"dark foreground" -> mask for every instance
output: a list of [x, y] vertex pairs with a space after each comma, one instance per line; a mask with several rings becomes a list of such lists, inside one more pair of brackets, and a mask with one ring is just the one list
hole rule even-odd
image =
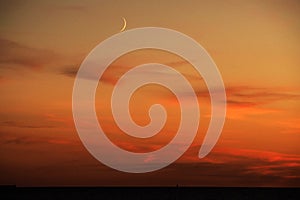
[[51, 199], [110, 199], [151, 200], [162, 199], [166, 200], [195, 199], [300, 199], [300, 188], [237, 188], [229, 187], [225, 188], [207, 187], [91, 187], [45, 187], [25, 188], [15, 187], [0, 187], [1, 195], [1, 199], [44, 199], [42, 200]]

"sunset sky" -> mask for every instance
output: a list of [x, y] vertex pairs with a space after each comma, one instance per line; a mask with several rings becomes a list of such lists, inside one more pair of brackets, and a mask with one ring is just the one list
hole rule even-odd
[[[0, 185], [37, 186], [166, 186], [182, 185], [187, 186], [285, 186], [300, 187], [300, 19], [300, 2], [296, 0], [280, 1], [276, 0], [256, 1], [144, 1], [133, 0], [115, 1], [29, 1], [14, 0], [1, 2], [0, 11], [0, 156]], [[188, 79], [197, 95], [201, 111], [199, 130], [192, 145], [184, 155], [174, 163], [158, 171], [141, 174], [133, 174], [116, 171], [102, 164], [89, 153], [80, 140], [75, 127], [72, 114], [72, 93], [75, 77], [81, 63], [93, 48], [101, 42], [120, 31], [123, 26], [122, 16], [127, 20], [126, 30], [142, 27], [162, 27], [177, 30], [193, 38], [205, 48], [217, 65], [224, 81], [227, 97], [227, 112], [225, 124], [220, 139], [210, 154], [203, 159], [198, 159], [198, 153], [207, 130], [211, 114], [209, 93], [203, 80], [190, 63], [171, 53], [152, 49], [134, 51], [120, 57], [111, 64], [99, 81], [104, 85], [97, 89], [95, 105], [99, 123], [111, 141], [121, 148], [135, 152], [147, 152], [159, 149], [172, 140], [178, 128], [180, 119], [179, 105], [174, 95], [166, 88], [156, 85], [148, 85], [141, 88], [134, 93], [130, 102], [130, 113], [137, 124], [145, 126], [149, 123], [148, 110], [151, 105], [159, 103], [165, 106], [168, 116], [165, 126], [157, 135], [146, 139], [134, 138], [123, 133], [116, 125], [110, 107], [111, 94], [115, 84], [122, 75], [135, 66], [146, 63], [163, 63], [177, 70]], [[157, 70], [158, 77], [169, 78], [167, 74]]]

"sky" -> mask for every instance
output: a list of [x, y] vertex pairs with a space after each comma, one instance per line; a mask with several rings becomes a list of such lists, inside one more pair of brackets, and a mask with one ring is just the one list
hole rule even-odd
[[[0, 185], [37, 186], [176, 186], [253, 186], [300, 187], [300, 58], [300, 2], [295, 0], [281, 1], [189, 1], [76, 1], [23, 1], [1, 1], [0, 12], [0, 156]], [[210, 154], [202, 159], [198, 159], [198, 153], [207, 130], [211, 113], [209, 93], [201, 75], [196, 72], [192, 65], [180, 57], [169, 52], [151, 49], [134, 51], [120, 57], [113, 62], [98, 81], [103, 85], [97, 88], [95, 106], [99, 123], [110, 140], [119, 147], [132, 152], [147, 152], [159, 149], [172, 140], [178, 128], [180, 120], [180, 111], [178, 102], [173, 93], [159, 85], [147, 85], [139, 89], [133, 94], [129, 106], [132, 118], [138, 125], [145, 126], [150, 122], [148, 111], [151, 105], [159, 103], [165, 107], [168, 117], [165, 126], [157, 135], [144, 139], [129, 136], [119, 129], [115, 122], [109, 105], [114, 86], [123, 74], [140, 64], [156, 62], [166, 64], [184, 75], [191, 84], [196, 94], [201, 111], [200, 124], [197, 134], [190, 148], [174, 163], [158, 171], [139, 174], [125, 173], [107, 167], [94, 158], [83, 145], [75, 128], [72, 113], [72, 93], [75, 77], [82, 62], [92, 49], [101, 42], [113, 35], [119, 33], [123, 26], [123, 16], [127, 22], [126, 30], [143, 27], [162, 27], [177, 30], [191, 37], [204, 47], [217, 65], [224, 82], [227, 98], [227, 116], [221, 136]], [[160, 70], [155, 73], [165, 79], [171, 78]]]

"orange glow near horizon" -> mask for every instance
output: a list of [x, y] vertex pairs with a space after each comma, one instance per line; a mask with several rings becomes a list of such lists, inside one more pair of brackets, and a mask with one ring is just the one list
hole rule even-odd
[[[80, 1], [55, 2], [46, 0], [39, 2], [7, 2], [1, 4], [0, 37], [0, 91], [1, 95], [0, 114], [0, 185], [13, 184], [23, 186], [54, 186], [69, 185], [98, 186], [186, 185], [199, 186], [285, 186], [300, 187], [300, 58], [300, 20], [300, 5], [298, 1], [257, 1], [245, 2], [235, 1], [221, 2], [181, 1], [145, 2], [132, 0], [112, 3], [108, 1], [101, 2], [91, 1], [85, 4]], [[131, 116], [136, 123], [142, 126], [149, 124], [148, 111], [151, 105], [159, 103], [165, 106], [168, 116], [165, 126], [157, 135], [146, 139], [134, 138], [121, 131], [114, 121], [110, 107], [111, 94], [115, 84], [123, 74], [135, 66], [146, 63], [163, 63], [175, 69], [185, 76], [192, 86], [197, 95], [201, 116], [199, 129], [193, 143], [186, 153], [174, 163], [159, 171], [142, 174], [128, 174], [111, 169], [97, 161], [84, 147], [75, 129], [72, 114], [72, 92], [74, 80], [81, 63], [91, 50], [99, 43], [118, 32], [122, 27], [122, 16], [127, 20], [127, 29], [150, 26], [174, 29], [192, 37], [206, 49], [217, 65], [222, 76], [226, 88], [227, 102], [227, 115], [222, 134], [217, 144], [209, 155], [203, 159], [198, 159], [198, 152], [207, 130], [211, 114], [209, 93], [203, 80], [190, 63], [178, 56], [167, 52], [156, 50], [142, 50], [131, 52], [120, 57], [111, 64], [99, 81], [103, 87], [97, 88], [95, 105], [99, 122], [110, 140], [119, 147], [134, 152], [147, 152], [159, 149], [171, 141], [178, 129], [180, 118], [179, 104], [173, 93], [166, 88], [156, 85], [147, 85], [137, 90], [132, 97], [130, 103]]]

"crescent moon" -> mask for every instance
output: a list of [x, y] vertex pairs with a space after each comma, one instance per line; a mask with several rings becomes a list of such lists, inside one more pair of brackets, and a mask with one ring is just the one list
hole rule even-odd
[[119, 31], [121, 32], [125, 30], [127, 23], [125, 18], [123, 17], [122, 17], [124, 24], [121, 30]]

